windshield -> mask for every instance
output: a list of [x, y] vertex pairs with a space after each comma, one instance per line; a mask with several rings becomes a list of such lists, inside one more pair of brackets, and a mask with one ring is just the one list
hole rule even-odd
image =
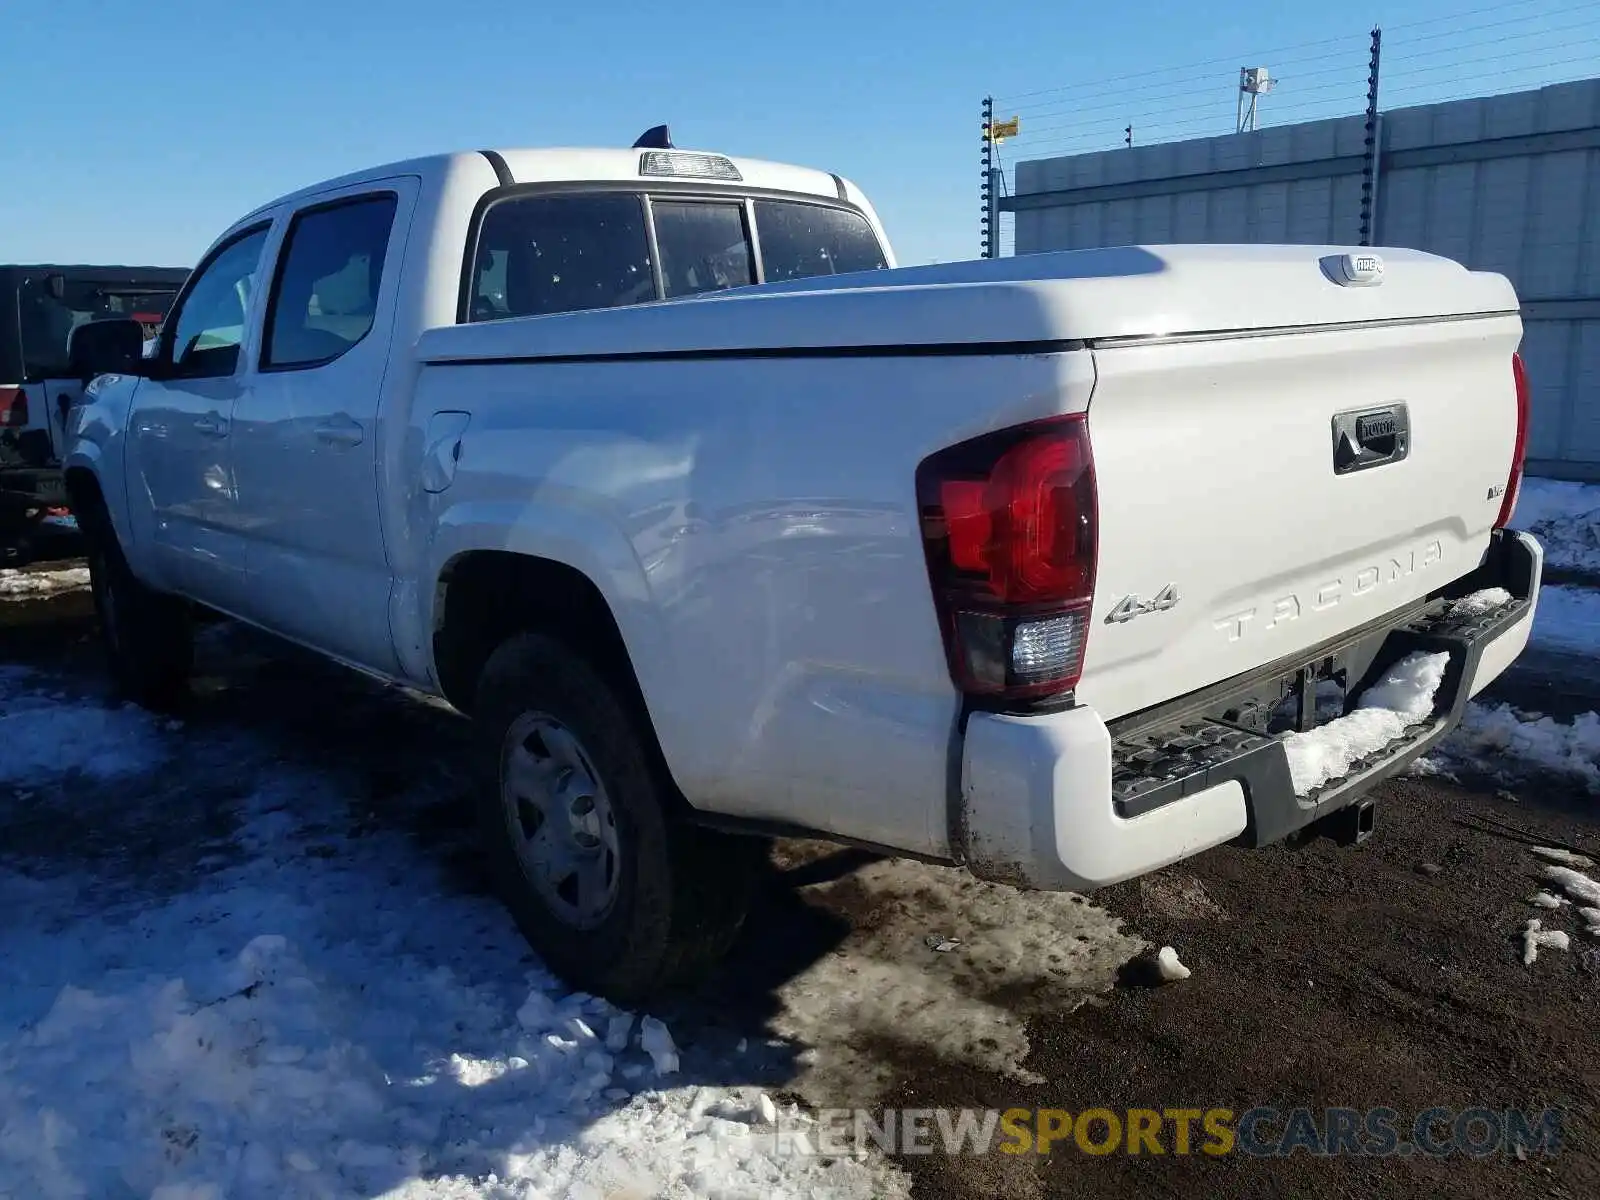
[[144, 324], [146, 340], [155, 337], [175, 296], [178, 284], [161, 282], [103, 281], [54, 275], [27, 279], [19, 286], [19, 320], [24, 377], [28, 381], [65, 376], [68, 372], [68, 340], [73, 329], [92, 320], [111, 318], [133, 318]]

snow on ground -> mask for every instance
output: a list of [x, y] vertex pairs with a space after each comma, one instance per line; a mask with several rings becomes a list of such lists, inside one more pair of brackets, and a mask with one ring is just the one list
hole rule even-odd
[[1593, 859], [1586, 855], [1560, 847], [1533, 846], [1530, 851], [1537, 857], [1549, 862], [1572, 868], [1585, 868], [1593, 866]]
[[1301, 796], [1348, 772], [1354, 762], [1377, 751], [1401, 735], [1408, 726], [1429, 716], [1450, 655], [1442, 653], [1415, 653], [1400, 661], [1380, 680], [1360, 696], [1352, 712], [1315, 729], [1290, 735], [1285, 742], [1294, 789]]
[[1531, 640], [1534, 645], [1545, 649], [1567, 651], [1591, 657], [1600, 657], [1600, 589], [1560, 585], [1547, 585], [1540, 588]]
[[1600, 576], [1600, 485], [1527, 478], [1523, 483], [1511, 524], [1515, 528], [1532, 533], [1544, 545], [1547, 567], [1581, 571]]
[[89, 586], [89, 570], [83, 566], [46, 570], [12, 569], [0, 569], [0, 598], [14, 598], [30, 599], [48, 596]]
[[0, 784], [46, 784], [71, 771], [102, 783], [156, 768], [167, 757], [167, 745], [160, 735], [162, 723], [140, 709], [64, 703], [66, 695], [58, 690], [37, 687], [38, 678], [22, 668], [0, 665], [0, 695], [5, 702], [0, 714]]
[[1524, 936], [1524, 965], [1531, 966], [1536, 962], [1539, 948], [1557, 949], [1564, 951], [1569, 949], [1569, 936], [1563, 931], [1546, 931], [1542, 929], [1542, 921], [1536, 917], [1528, 920]]
[[[355, 821], [337, 766], [301, 768], [265, 739], [221, 725], [199, 730], [63, 690], [64, 684], [12, 667], [0, 674], [0, 1196], [201, 1198], [323, 1196], [450, 1197], [869, 1197], [905, 1195], [905, 1178], [881, 1161], [776, 1156], [767, 1081], [749, 1056], [684, 1055], [678, 1072], [664, 1030], [562, 987], [531, 957], [497, 902], [449, 880], [438, 852], [391, 823]], [[183, 841], [203, 833], [198, 854]]]
[[1569, 723], [1559, 722], [1549, 717], [1522, 713], [1505, 703], [1486, 704], [1469, 704], [1460, 726], [1438, 745], [1430, 757], [1417, 765], [1421, 772], [1455, 775], [1465, 772], [1484, 775], [1508, 784], [1542, 771], [1575, 783], [1600, 796], [1600, 713], [1582, 713]]
[[[1026, 1020], [1035, 1010], [1070, 1011], [1095, 990], [1110, 987], [1119, 967], [1140, 952], [1145, 943], [1121, 929], [1119, 920], [1075, 894], [1024, 891], [977, 880], [964, 871], [901, 860], [873, 862], [830, 886], [853, 896], [862, 917], [843, 945], [776, 989], [783, 1006], [771, 1023], [775, 1031], [807, 1049], [799, 1058], [800, 1075], [789, 1087], [816, 1103], [865, 1107], [877, 1103], [894, 1080], [894, 1069], [883, 1057], [890, 1045], [922, 1062], [932, 1059], [1004, 1075], [1023, 1083], [1043, 1082], [1024, 1066], [1030, 1050]], [[954, 941], [948, 953], [933, 947]]]
[[1589, 905], [1600, 905], [1600, 883], [1579, 871], [1568, 867], [1560, 866], [1545, 866], [1542, 873], [1562, 888], [1573, 901]]

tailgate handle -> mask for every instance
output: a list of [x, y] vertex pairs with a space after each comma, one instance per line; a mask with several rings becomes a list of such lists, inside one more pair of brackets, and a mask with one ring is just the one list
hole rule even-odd
[[1407, 406], [1402, 403], [1379, 408], [1352, 410], [1336, 414], [1332, 421], [1334, 474], [1341, 475], [1403, 461], [1409, 453], [1409, 416]]

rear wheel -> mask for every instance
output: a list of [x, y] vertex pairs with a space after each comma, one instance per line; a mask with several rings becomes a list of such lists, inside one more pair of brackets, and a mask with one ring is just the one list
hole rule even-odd
[[103, 513], [86, 523], [86, 539], [93, 598], [109, 669], [119, 692], [139, 704], [154, 709], [170, 709], [186, 698], [193, 659], [192, 620], [187, 602], [149, 588], [134, 576]]
[[697, 828], [673, 811], [670, 789], [635, 716], [602, 674], [559, 642], [535, 633], [511, 637], [491, 657], [481, 677], [476, 711], [485, 777], [481, 790], [480, 819], [496, 884], [524, 935], [551, 967], [576, 987], [625, 1003], [692, 979], [728, 951], [742, 923], [761, 846], [752, 840]]

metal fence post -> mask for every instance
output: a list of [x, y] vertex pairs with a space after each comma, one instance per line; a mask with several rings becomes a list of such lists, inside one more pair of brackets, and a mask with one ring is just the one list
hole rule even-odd
[[1371, 30], [1371, 43], [1365, 129], [1365, 159], [1363, 168], [1360, 222], [1360, 244], [1364, 246], [1374, 245], [1377, 235], [1378, 192], [1381, 151], [1381, 117], [1378, 107], [1381, 42], [1381, 28], [1376, 27]]
[[993, 124], [993, 96], [985, 96], [982, 107], [982, 179], [980, 195], [982, 209], [981, 224], [981, 258], [997, 258], [998, 244], [996, 217], [996, 198], [994, 185], [992, 128]]

